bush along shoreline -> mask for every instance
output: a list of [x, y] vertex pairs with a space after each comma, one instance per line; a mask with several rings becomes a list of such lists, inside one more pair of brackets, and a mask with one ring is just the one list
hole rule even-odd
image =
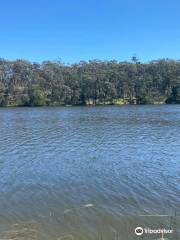
[[137, 104], [180, 104], [180, 61], [165, 59], [158, 60], [147, 63], [140, 63], [136, 57], [133, 57], [131, 62], [118, 62], [114, 60], [110, 61], [91, 60], [87, 62], [83, 61], [76, 64], [68, 65], [62, 63], [58, 61], [45, 61], [41, 63], [32, 63], [25, 60], [8, 61], [4, 59], [0, 59], [0, 107], [31, 106], [47, 106], [92, 105], [114, 105]]

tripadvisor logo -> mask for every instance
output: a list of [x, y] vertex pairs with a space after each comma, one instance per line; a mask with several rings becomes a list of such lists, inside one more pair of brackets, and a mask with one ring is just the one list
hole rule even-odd
[[140, 236], [144, 234], [169, 234], [173, 233], [174, 230], [172, 229], [164, 229], [166, 228], [160, 229], [152, 229], [148, 228], [136, 227], [135, 230], [135, 234], [138, 236]]

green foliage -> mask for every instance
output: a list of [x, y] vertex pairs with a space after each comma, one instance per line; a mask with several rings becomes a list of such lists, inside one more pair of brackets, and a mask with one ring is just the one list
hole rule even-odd
[[26, 102], [27, 105], [32, 106], [45, 106], [46, 104], [47, 99], [46, 98], [44, 95], [44, 94], [41, 90], [36, 87], [32, 87], [34, 88], [29, 89], [29, 94], [28, 92], [29, 97], [28, 102]]
[[95, 60], [87, 62], [81, 61], [80, 63], [71, 65], [64, 65], [60, 62], [54, 62], [46, 61], [41, 64], [33, 63], [24, 60], [8, 61], [0, 58], [0, 106], [43, 106], [50, 105], [54, 106], [61, 105], [98, 104], [146, 104], [169, 103], [180, 103], [180, 61], [164, 59], [147, 63], [140, 63], [135, 55], [130, 62], [105, 61]]
[[0, 98], [0, 107], [3, 107], [7, 105], [6, 102], [6, 101], [5, 97], [1, 95]]
[[171, 95], [170, 95], [168, 99], [167, 97], [166, 103], [171, 103], [169, 104], [174, 103], [180, 104], [180, 86], [176, 86], [174, 87], [173, 87]]

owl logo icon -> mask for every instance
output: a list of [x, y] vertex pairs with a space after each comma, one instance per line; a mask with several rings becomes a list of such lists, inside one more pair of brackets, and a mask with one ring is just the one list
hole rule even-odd
[[141, 236], [143, 233], [143, 228], [142, 227], [139, 227], [135, 228], [135, 233], [137, 236]]

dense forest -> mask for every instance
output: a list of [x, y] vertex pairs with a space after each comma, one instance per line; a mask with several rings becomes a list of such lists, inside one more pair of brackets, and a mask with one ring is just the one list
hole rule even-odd
[[132, 57], [132, 61], [128, 62], [106, 61], [94, 60], [86, 62], [82, 61], [77, 64], [68, 65], [63, 64], [59, 61], [45, 61], [41, 63], [32, 63], [24, 60], [8, 61], [0, 58], [0, 106], [48, 106], [71, 105], [87, 105], [110, 104], [145, 104], [180, 103], [180, 61], [165, 59], [153, 61], [146, 63], [140, 63], [136, 57]]

